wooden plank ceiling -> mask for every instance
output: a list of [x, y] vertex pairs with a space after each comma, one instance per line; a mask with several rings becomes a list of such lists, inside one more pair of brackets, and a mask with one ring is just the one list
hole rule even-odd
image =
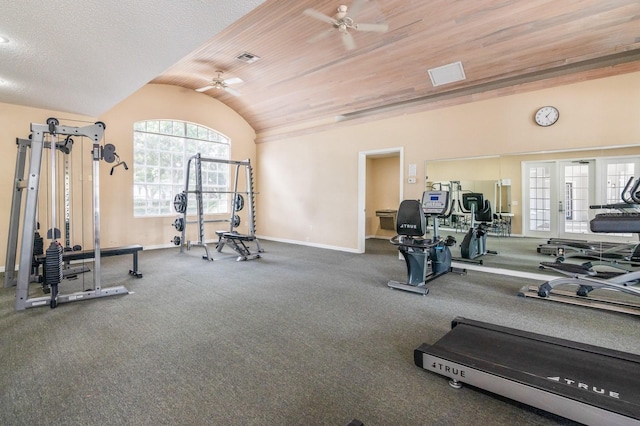
[[[339, 33], [335, 30], [319, 41], [309, 42], [310, 38], [332, 29], [329, 24], [303, 14], [304, 9], [313, 8], [332, 17], [341, 3], [350, 4], [339, 0], [302, 0], [296, 1], [266, 0], [263, 4], [236, 22], [151, 82], [194, 89], [204, 87], [222, 69], [224, 79], [239, 78], [244, 82], [230, 86], [242, 96], [214, 89], [204, 92], [223, 102], [243, 116], [256, 131], [258, 142], [320, 126], [357, 118], [378, 116], [412, 108], [428, 108], [430, 104], [490, 91], [516, 91], [526, 83], [561, 77], [564, 83], [585, 78], [585, 73], [599, 76], [640, 70], [640, 0], [562, 0], [485, 0], [463, 1], [439, 0], [364, 0], [354, 20], [361, 23], [389, 23], [386, 33], [351, 31], [357, 48], [347, 51]], [[427, 70], [457, 61], [462, 61], [467, 80], [433, 87]], [[260, 60], [249, 65], [235, 58], [245, 51], [258, 56]]]

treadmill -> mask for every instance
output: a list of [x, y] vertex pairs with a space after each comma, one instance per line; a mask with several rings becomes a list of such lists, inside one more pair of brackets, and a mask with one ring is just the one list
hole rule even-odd
[[417, 366], [450, 378], [451, 387], [459, 388], [465, 383], [587, 425], [640, 425], [640, 355], [628, 353], [457, 317], [452, 322], [452, 330], [433, 345], [423, 344], [414, 351], [414, 361]]

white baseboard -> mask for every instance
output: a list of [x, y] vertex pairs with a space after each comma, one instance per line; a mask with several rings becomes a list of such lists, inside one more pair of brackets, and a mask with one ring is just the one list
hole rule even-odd
[[257, 237], [262, 240], [268, 240], [278, 242], [307, 246], [312, 247], [346, 252], [353, 253], [360, 253], [356, 250], [358, 249], [337, 246], [321, 244], [306, 242], [302, 241], [285, 239], [273, 237], [261, 236], [258, 235]]

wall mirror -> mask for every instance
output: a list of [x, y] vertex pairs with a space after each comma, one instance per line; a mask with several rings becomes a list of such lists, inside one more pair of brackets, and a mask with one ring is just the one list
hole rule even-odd
[[590, 232], [589, 221], [602, 210], [589, 209], [591, 205], [620, 202], [620, 193], [629, 177], [640, 178], [640, 146], [631, 146], [622, 148], [599, 148], [595, 149], [495, 156], [476, 158], [425, 161], [425, 190], [442, 188], [450, 191], [455, 204], [454, 208], [455, 216], [445, 221], [441, 231], [442, 235], [453, 235], [459, 244], [451, 249], [454, 257], [461, 255], [459, 247], [471, 221], [460, 208], [459, 201], [464, 193], [477, 192], [490, 201], [496, 221], [489, 229], [487, 248], [499, 254], [482, 256], [483, 265], [535, 273], [554, 273], [540, 270], [539, 263], [543, 261], [555, 261], [554, 256], [539, 253], [538, 247], [554, 238], [573, 239], [577, 240], [638, 243], [638, 235], [594, 234]]

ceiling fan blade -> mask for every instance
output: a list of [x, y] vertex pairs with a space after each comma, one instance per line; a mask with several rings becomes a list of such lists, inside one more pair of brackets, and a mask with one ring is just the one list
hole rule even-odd
[[239, 78], [235, 77], [236, 78], [232, 78], [224, 80], [224, 83], [229, 85], [241, 83], [243, 82], [243, 80]]
[[359, 12], [366, 1], [367, 0], [354, 0], [348, 10], [348, 15], [353, 19]]
[[357, 31], [365, 31], [382, 32], [386, 32], [388, 29], [388, 24], [384, 23], [380, 24], [360, 23], [359, 23], [354, 26]]
[[204, 87], [196, 89], [194, 90], [198, 92], [203, 92], [213, 88], [215, 86], [209, 85]]
[[356, 48], [355, 42], [352, 35], [348, 32], [344, 32], [343, 34], [342, 32], [342, 39], [346, 49], [348, 50], [352, 50]]
[[326, 38], [332, 33], [335, 31], [332, 28], [331, 30], [327, 30], [307, 39], [307, 42], [312, 43], [322, 40]]
[[314, 9], [308, 8], [303, 11], [303, 14], [309, 16], [327, 23], [334, 24], [336, 21], [332, 18]]
[[241, 96], [241, 94], [237, 91], [231, 88], [227, 87], [225, 87], [224, 90], [234, 96]]

